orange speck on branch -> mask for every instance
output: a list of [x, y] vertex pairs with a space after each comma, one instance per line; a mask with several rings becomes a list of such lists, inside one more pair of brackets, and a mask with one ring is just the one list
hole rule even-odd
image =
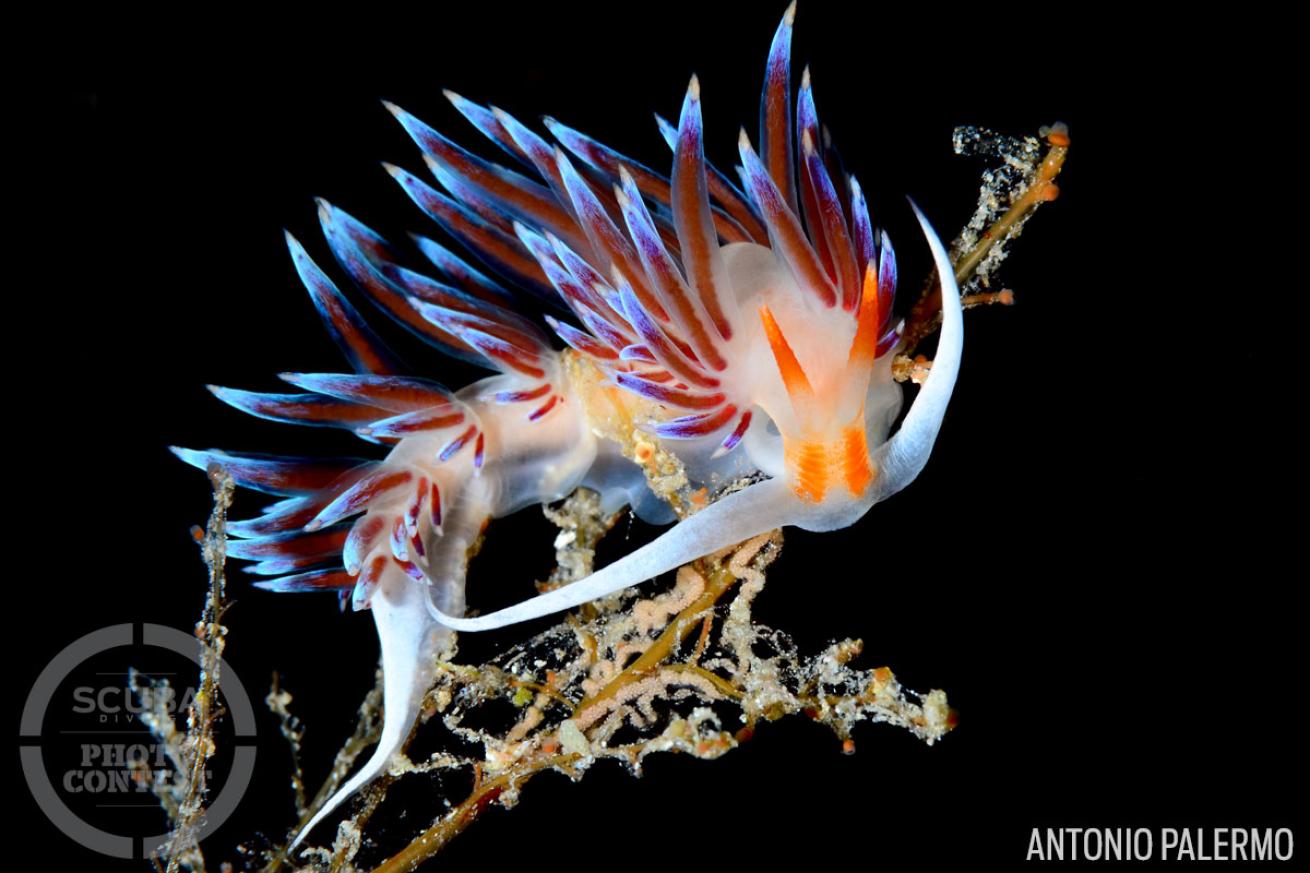
[[[975, 275], [997, 246], [1003, 244], [1017, 234], [1024, 222], [1039, 205], [1056, 200], [1060, 191], [1054, 181], [1061, 171], [1067, 156], [1070, 140], [1067, 127], [1058, 123], [1040, 132], [1048, 146], [1046, 154], [1032, 172], [1025, 187], [1015, 192], [1008, 209], [987, 227], [981, 230], [972, 246], [953, 255], [956, 283], [963, 288]], [[912, 355], [919, 344], [940, 325], [940, 284], [934, 276], [912, 307], [903, 334], [902, 347], [905, 355]]]

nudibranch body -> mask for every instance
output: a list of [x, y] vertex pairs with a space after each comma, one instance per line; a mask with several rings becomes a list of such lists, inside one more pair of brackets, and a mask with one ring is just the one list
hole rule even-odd
[[[415, 238], [433, 275], [407, 268], [399, 251], [342, 209], [320, 202], [321, 227], [340, 268], [380, 310], [438, 348], [484, 365], [498, 374], [454, 392], [407, 371], [295, 239], [287, 235], [294, 263], [323, 320], [353, 367], [351, 374], [281, 374], [302, 393], [270, 394], [213, 387], [220, 400], [274, 421], [347, 428], [388, 452], [383, 461], [301, 459], [175, 449], [185, 461], [203, 467], [217, 460], [240, 484], [283, 497], [257, 518], [229, 523], [229, 556], [256, 561], [249, 571], [274, 578], [256, 584], [272, 591], [334, 590], [373, 613], [382, 649], [386, 722], [376, 751], [300, 835], [385, 767], [413, 724], [436, 657], [450, 644], [452, 631], [496, 628], [566, 609], [632, 585], [781, 525], [824, 531], [849, 525], [914, 478], [927, 460], [954, 384], [962, 342], [960, 302], [948, 254], [919, 214], [942, 287], [943, 323], [935, 365], [894, 435], [902, 395], [889, 366], [901, 334], [892, 312], [897, 270], [892, 245], [872, 224], [861, 190], [822, 135], [807, 74], [793, 107], [788, 66], [793, 6], [776, 32], [767, 63], [758, 154], [743, 131], [739, 144], [741, 188], [704, 159], [699, 84], [693, 78], [676, 127], [660, 122], [674, 160], [667, 178], [550, 119], [555, 146], [507, 114], [448, 94], [457, 108], [513, 160], [515, 170], [479, 158], [397, 107], [388, 106], [411, 135], [444, 193], [398, 167], [387, 168], [414, 202], [480, 262], [476, 267], [431, 238]], [[609, 511], [628, 505], [649, 522], [668, 523], [674, 516], [603, 422], [618, 421], [649, 434], [682, 462], [693, 485], [715, 490], [749, 472], [767, 476], [681, 520], [656, 540], [583, 579], [490, 615], [464, 619], [466, 555], [488, 520], [592, 487]], [[543, 317], [568, 348], [556, 350], [537, 321], [514, 310], [524, 291], [544, 298], [569, 318]]]

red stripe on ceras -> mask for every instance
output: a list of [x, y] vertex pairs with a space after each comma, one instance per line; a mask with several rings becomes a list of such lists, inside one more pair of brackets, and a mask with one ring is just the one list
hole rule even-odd
[[748, 410], [742, 416], [737, 426], [734, 430], [721, 444], [721, 451], [725, 454], [735, 448], [742, 438], [749, 426], [752, 419], [752, 412]]
[[654, 428], [657, 433], [674, 438], [687, 438], [706, 435], [720, 428], [735, 416], [738, 411], [737, 406], [729, 404], [717, 411], [698, 416], [688, 416], [667, 422], [657, 423]]
[[640, 395], [664, 404], [677, 406], [688, 409], [708, 410], [719, 406], [726, 398], [723, 393], [703, 394], [695, 393], [670, 386], [661, 385], [632, 374], [619, 372], [614, 375], [615, 381], [624, 388]]
[[672, 205], [679, 234], [682, 258], [689, 285], [694, 289], [719, 335], [726, 341], [733, 336], [731, 325], [721, 307], [712, 268], [718, 242], [712, 220], [707, 223], [708, 197], [699, 103], [699, 86], [694, 78], [684, 102], [675, 154]]
[[380, 515], [371, 515], [360, 519], [352, 527], [342, 550], [343, 563], [347, 571], [353, 575], [359, 574], [365, 557], [372, 549], [385, 524], [385, 518]]
[[360, 610], [369, 608], [373, 594], [376, 589], [387, 563], [388, 557], [384, 554], [377, 554], [366, 562], [356, 582], [352, 599], [355, 609]]
[[390, 470], [383, 468], [363, 478], [344, 491], [310, 522], [304, 528], [309, 531], [315, 530], [360, 511], [379, 496], [407, 482], [412, 478], [412, 474], [405, 470]]
[[816, 214], [824, 241], [824, 251], [828, 255], [830, 275], [841, 290], [843, 309], [854, 310], [858, 304], [861, 278], [857, 269], [851, 240], [842, 211], [842, 207], [813, 141], [807, 130], [802, 144], [808, 180], [813, 187]]
[[709, 332], [711, 328], [693, 302], [688, 288], [667, 250], [655, 232], [653, 222], [630, 175], [625, 174], [623, 191], [620, 204], [640, 257], [647, 273], [664, 299], [675, 312], [679, 324], [687, 333], [686, 342], [697, 358], [716, 370], [724, 370], [727, 365]]
[[552, 395], [547, 402], [532, 412], [528, 417], [530, 421], [537, 421], [551, 411], [560, 399], [559, 395]]
[[474, 436], [477, 432], [477, 427], [471, 424], [467, 429], [445, 446], [439, 453], [437, 457], [438, 461], [443, 462], [447, 461], [463, 448]]
[[408, 533], [412, 536], [416, 536], [419, 530], [419, 521], [423, 505], [426, 501], [429, 485], [427, 477], [420, 477], [416, 486], [414, 496], [407, 508], [404, 518]]
[[518, 240], [474, 215], [463, 211], [459, 204], [445, 197], [398, 168], [387, 166], [388, 170], [406, 190], [423, 211], [439, 223], [447, 227], [476, 252], [504, 265], [513, 272], [529, 280], [544, 284], [548, 281], [534, 258], [530, 256]]

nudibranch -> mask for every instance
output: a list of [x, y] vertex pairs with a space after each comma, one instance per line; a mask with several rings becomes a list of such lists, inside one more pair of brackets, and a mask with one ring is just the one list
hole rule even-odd
[[[417, 144], [439, 188], [396, 166], [386, 168], [416, 205], [468, 253], [464, 258], [434, 239], [414, 237], [426, 270], [341, 208], [320, 201], [321, 229], [340, 269], [378, 309], [430, 344], [496, 372], [456, 392], [406, 369], [295, 237], [286, 237], [297, 272], [353, 373], [282, 373], [297, 393], [260, 393], [213, 386], [216, 396], [240, 410], [274, 421], [346, 428], [388, 453], [380, 460], [294, 458], [174, 449], [183, 460], [200, 467], [220, 462], [238, 483], [282, 498], [257, 517], [228, 523], [228, 555], [252, 561], [261, 588], [279, 592], [331, 590], [373, 614], [383, 655], [385, 722], [375, 753], [307, 825], [300, 837], [384, 768], [412, 728], [436, 658], [459, 632], [497, 628], [578, 606], [783, 525], [823, 531], [846, 527], [915, 478], [931, 452], [956, 378], [963, 337], [959, 294], [948, 253], [914, 205], [940, 281], [943, 317], [936, 361], [897, 430], [902, 390], [890, 371], [902, 324], [892, 316], [897, 264], [891, 242], [875, 228], [858, 183], [845, 173], [818, 121], [808, 73], [793, 103], [789, 77], [794, 3], [783, 17], [767, 57], [758, 151], [742, 131], [736, 180], [708, 163], [703, 150], [701, 88], [693, 77], [676, 126], [659, 120], [673, 163], [667, 177], [550, 118], [544, 121], [554, 143], [504, 112], [447, 93], [453, 105], [506, 155], [503, 165], [481, 158], [396, 106], [386, 105]], [[609, 512], [627, 505], [648, 522], [668, 523], [673, 512], [651, 492], [641, 468], [598, 423], [617, 413], [678, 457], [693, 485], [714, 490], [750, 472], [759, 480], [680, 520], [656, 540], [578, 581], [488, 615], [464, 618], [466, 555], [487, 521], [591, 487]], [[538, 320], [521, 305], [532, 294], [557, 311]], [[555, 349], [542, 322], [563, 342]]]

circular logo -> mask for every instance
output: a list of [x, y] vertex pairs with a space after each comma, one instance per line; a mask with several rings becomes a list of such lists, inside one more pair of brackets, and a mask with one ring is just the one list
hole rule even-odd
[[[178, 676], [179, 672], [162, 670], [170, 661], [201, 666], [200, 647], [196, 637], [170, 627], [148, 623], [122, 624], [91, 632], [66, 647], [44, 668], [27, 697], [21, 720], [21, 762], [27, 785], [43, 812], [65, 835], [91, 850], [120, 859], [147, 858], [171, 840], [173, 831], [154, 832], [163, 813], [151, 787], [185, 778], [168, 721], [187, 708], [195, 694], [194, 687], [180, 687], [176, 681], [150, 681], [151, 676]], [[232, 813], [251, 780], [255, 758], [255, 718], [250, 698], [227, 661], [220, 661], [221, 693], [228, 717], [223, 728], [232, 735], [218, 745], [224, 756], [209, 759], [226, 763], [226, 776], [196, 830], [197, 841], [216, 828]], [[109, 650], [132, 647], [134, 662], [148, 660], [161, 669], [94, 671]], [[215, 784], [206, 772], [207, 785]]]

